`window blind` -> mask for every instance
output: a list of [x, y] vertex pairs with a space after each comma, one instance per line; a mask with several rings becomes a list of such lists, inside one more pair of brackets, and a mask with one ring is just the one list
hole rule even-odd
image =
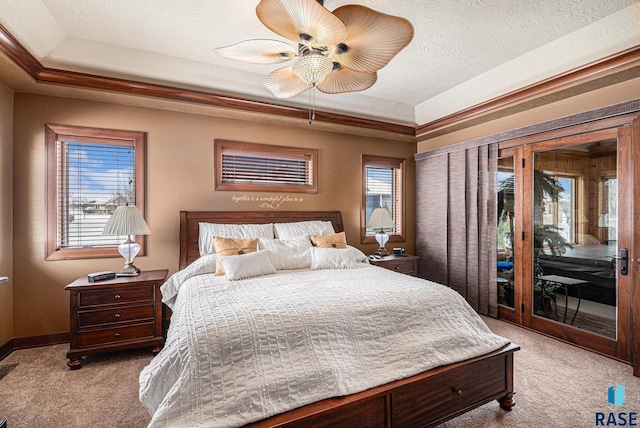
[[262, 184], [267, 186], [272, 185], [291, 185], [305, 187], [311, 186], [313, 175], [311, 157], [303, 155], [295, 156], [277, 156], [277, 154], [266, 156], [230, 152], [222, 154], [222, 183]]
[[117, 206], [135, 203], [135, 150], [133, 146], [75, 142], [57, 141], [56, 153], [57, 165], [58, 248], [80, 248], [118, 245], [125, 237], [101, 235], [106, 223]]
[[310, 193], [317, 193], [317, 161], [318, 153], [317, 149], [309, 149], [223, 140], [214, 140], [215, 171], [215, 190], [252, 191], [262, 192], [271, 191]]

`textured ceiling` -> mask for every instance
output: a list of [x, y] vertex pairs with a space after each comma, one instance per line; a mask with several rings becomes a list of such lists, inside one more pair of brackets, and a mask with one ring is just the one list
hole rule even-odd
[[[357, 1], [325, 0], [324, 6], [331, 11], [345, 4], [357, 3], [385, 13], [404, 17], [414, 25], [414, 40], [379, 72], [377, 83], [362, 93], [332, 95], [317, 93], [316, 100], [319, 109], [404, 124], [423, 124], [511, 91], [562, 73], [640, 44], [640, 0], [419, 0], [361, 0]], [[217, 57], [211, 50], [246, 39], [267, 38], [286, 41], [263, 26], [255, 15], [256, 0], [0, 0], [0, 21], [44, 66], [200, 89], [287, 105], [306, 106], [309, 101], [309, 91], [287, 100], [277, 100], [262, 85], [263, 78], [271, 71], [284, 65], [254, 65]]]

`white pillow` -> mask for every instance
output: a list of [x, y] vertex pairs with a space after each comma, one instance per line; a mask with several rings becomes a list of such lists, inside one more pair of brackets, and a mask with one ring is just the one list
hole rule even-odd
[[347, 245], [347, 248], [350, 249], [356, 262], [361, 263], [370, 264], [368, 256], [364, 254], [361, 250], [350, 245]]
[[305, 235], [285, 240], [275, 239], [269, 239], [259, 238], [258, 243], [259, 250], [266, 250], [274, 267], [278, 270], [305, 269], [310, 267], [311, 263], [311, 251], [312, 245], [308, 235]]
[[356, 268], [358, 264], [355, 253], [349, 248], [342, 249], [313, 247], [311, 250], [312, 257], [311, 258], [311, 270], [328, 269], [345, 269]]
[[331, 222], [332, 221], [307, 221], [287, 223], [275, 223], [273, 224], [275, 236], [278, 239], [288, 239], [305, 235], [328, 235], [336, 233]]
[[237, 280], [264, 275], [277, 273], [266, 251], [257, 251], [255, 252], [239, 255], [218, 257], [218, 260], [223, 267], [225, 273], [225, 277], [229, 280]]
[[273, 223], [263, 224], [228, 224], [206, 223], [199, 223], [199, 251], [201, 256], [216, 252], [214, 239], [215, 237], [239, 239], [265, 238], [269, 239], [273, 239], [274, 235], [273, 227]]

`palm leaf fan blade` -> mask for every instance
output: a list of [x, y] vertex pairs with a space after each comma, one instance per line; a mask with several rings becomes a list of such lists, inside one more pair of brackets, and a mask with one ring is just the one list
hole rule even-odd
[[299, 94], [311, 88], [311, 86], [303, 82], [293, 71], [293, 67], [286, 67], [274, 71], [267, 76], [264, 80], [264, 86], [268, 89], [278, 98], [289, 98]]
[[322, 82], [317, 85], [317, 88], [324, 93], [332, 94], [361, 91], [369, 88], [377, 81], [377, 72], [357, 72], [344, 67], [343, 67], [338, 70], [328, 74]]
[[333, 59], [342, 65], [355, 71], [377, 71], [383, 67], [412, 40], [414, 32], [412, 24], [406, 19], [378, 12], [363, 6], [355, 5], [347, 5], [334, 10], [333, 14], [339, 18], [344, 23], [348, 30], [348, 36], [342, 43], [337, 45], [333, 53]]
[[298, 43], [306, 41], [299, 36], [306, 35], [311, 37], [309, 44], [313, 46], [328, 46], [337, 44], [344, 40], [347, 34], [346, 28], [342, 21], [314, 0], [261, 0], [256, 9], [257, 16], [264, 25], [275, 33], [294, 41]]
[[244, 41], [224, 47], [214, 49], [214, 53], [221, 57], [258, 64], [272, 64], [286, 62], [295, 56], [297, 51], [286, 43], [280, 41], [267, 39], [254, 39]]

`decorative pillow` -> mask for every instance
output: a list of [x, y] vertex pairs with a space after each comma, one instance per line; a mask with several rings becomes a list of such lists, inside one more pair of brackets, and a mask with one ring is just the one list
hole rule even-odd
[[285, 270], [309, 268], [311, 263], [311, 257], [310, 250], [312, 246], [308, 235], [298, 237], [285, 240], [275, 239], [259, 239], [259, 248], [267, 252], [274, 267], [278, 270]]
[[347, 245], [347, 248], [350, 249], [356, 262], [361, 263], [370, 264], [368, 256], [364, 254], [361, 250], [350, 245]]
[[[257, 251], [257, 247], [258, 239], [243, 239], [223, 238], [218, 237], [214, 238], [216, 253], [220, 256], [224, 256], [241, 255]], [[224, 274], [224, 270], [219, 259], [218, 261], [215, 275], [219, 276]]]
[[311, 270], [328, 269], [343, 269], [356, 268], [358, 264], [354, 252], [349, 248], [339, 249], [329, 248], [313, 247], [311, 251], [312, 256], [311, 259]]
[[315, 247], [326, 248], [338, 248], [342, 249], [347, 248], [346, 235], [344, 231], [339, 233], [330, 235], [324, 235], [310, 236], [311, 241]]
[[330, 221], [307, 221], [287, 223], [273, 223], [275, 238], [280, 239], [288, 239], [304, 235], [327, 235], [336, 233]]
[[219, 260], [225, 272], [225, 277], [229, 280], [237, 280], [264, 275], [276, 273], [276, 270], [270, 260], [269, 256], [266, 251], [258, 251], [247, 254], [228, 256], [220, 256]]
[[207, 254], [216, 253], [214, 238], [217, 237], [241, 239], [258, 238], [274, 239], [273, 223], [263, 224], [233, 224], [199, 223], [199, 251], [201, 256]]

